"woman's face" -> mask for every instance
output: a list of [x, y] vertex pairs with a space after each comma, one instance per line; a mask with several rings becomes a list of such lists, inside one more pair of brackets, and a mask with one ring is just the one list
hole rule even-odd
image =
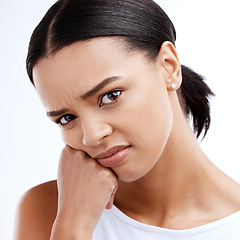
[[[113, 38], [100, 38], [85, 42], [81, 42], [64, 48], [55, 54], [41, 60], [36, 65], [33, 70], [34, 82], [38, 93], [50, 119], [58, 123], [62, 132], [63, 141], [74, 149], [84, 151], [93, 158], [98, 158], [99, 162], [106, 167], [110, 167], [122, 181], [134, 181], [146, 175], [154, 166], [162, 154], [172, 128], [172, 113], [166, 80], [166, 73], [158, 60], [154, 61], [147, 60], [143, 53], [137, 52], [126, 53], [123, 43]], [[97, 155], [104, 153], [111, 148], [109, 155], [116, 153], [113, 157], [101, 160], [102, 156]]]

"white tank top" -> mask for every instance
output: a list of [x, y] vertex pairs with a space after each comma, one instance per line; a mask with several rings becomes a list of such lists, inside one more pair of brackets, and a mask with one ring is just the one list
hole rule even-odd
[[157, 227], [141, 223], [127, 216], [117, 208], [115, 206], [110, 210], [104, 210], [99, 222], [95, 229], [92, 240], [176, 240], [174, 239], [181, 240], [240, 240], [240, 211], [233, 214], [224, 218], [208, 224], [201, 226], [185, 230], [174, 230]]

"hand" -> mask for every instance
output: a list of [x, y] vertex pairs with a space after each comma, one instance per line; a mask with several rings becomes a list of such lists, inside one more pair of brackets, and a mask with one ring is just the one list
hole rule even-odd
[[93, 232], [99, 220], [102, 213], [105, 208], [109, 209], [112, 207], [114, 198], [118, 185], [118, 181], [116, 175], [108, 168], [102, 167], [96, 160], [91, 158], [84, 152], [75, 150], [68, 146], [66, 146], [62, 152], [59, 164], [57, 184], [58, 182], [58, 193], [59, 197], [58, 202], [58, 213], [55, 222], [60, 221], [66, 229], [66, 225], [71, 227], [71, 231], [76, 231], [83, 231]]

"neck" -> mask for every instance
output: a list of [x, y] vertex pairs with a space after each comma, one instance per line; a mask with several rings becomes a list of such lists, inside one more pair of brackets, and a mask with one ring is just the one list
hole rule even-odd
[[[202, 174], [206, 171], [205, 169], [206, 161], [208, 161], [206, 157], [200, 148], [194, 136], [191, 136], [191, 140], [186, 139], [188, 134], [186, 134], [174, 138], [170, 137], [163, 153], [154, 167], [147, 175], [136, 181], [129, 183], [120, 181], [118, 192], [116, 196], [116, 202], [120, 203], [119, 199], [124, 196], [124, 203], [127, 203], [127, 206], [132, 203], [131, 209], [134, 205], [137, 209], [149, 208], [165, 211], [168, 209], [176, 209], [176, 205], [190, 197], [199, 191], [196, 185], [201, 185]], [[129, 201], [125, 201], [127, 196]], [[140, 204], [142, 207], [138, 208]], [[191, 132], [190, 135], [194, 135]]]
[[[150, 172], [140, 179], [130, 183], [120, 181], [118, 190], [115, 196], [115, 205], [128, 215], [137, 220], [150, 224], [164, 226], [163, 222], [167, 222], [167, 219], [174, 219], [178, 216], [186, 214], [191, 210], [191, 215], [194, 209], [193, 219], [196, 215], [196, 211], [200, 212], [203, 211], [208, 212], [208, 209], [213, 209], [214, 203], [216, 206], [215, 211], [219, 213], [218, 217], [226, 215], [235, 210], [226, 208], [224, 212], [219, 210], [224, 202], [217, 199], [223, 199], [227, 202], [229, 199], [226, 195], [234, 196], [232, 193], [237, 190], [239, 191], [239, 186], [232, 181], [211, 163], [201, 149], [193, 133], [184, 119], [185, 123], [179, 128], [174, 126], [164, 151], [159, 160]], [[240, 208], [238, 203], [234, 209]], [[237, 199], [240, 199], [239, 193]], [[196, 226], [191, 224], [187, 226]]]

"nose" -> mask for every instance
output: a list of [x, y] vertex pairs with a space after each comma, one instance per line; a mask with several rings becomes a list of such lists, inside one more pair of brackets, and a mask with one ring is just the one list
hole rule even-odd
[[82, 143], [87, 146], [96, 146], [100, 144], [104, 138], [105, 138], [111, 135], [113, 131], [112, 126], [111, 128], [110, 124], [100, 122], [95, 119], [91, 118], [92, 119], [87, 119], [86, 121], [82, 122], [83, 136]]

